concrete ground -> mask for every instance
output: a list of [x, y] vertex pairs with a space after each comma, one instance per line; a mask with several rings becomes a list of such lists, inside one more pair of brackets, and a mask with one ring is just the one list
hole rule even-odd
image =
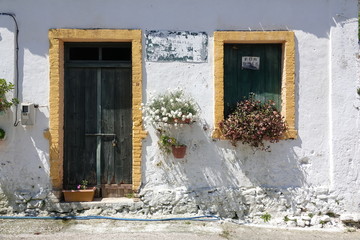
[[229, 222], [220, 221], [212, 222], [182, 221], [158, 222], [130, 222], [111, 220], [31, 220], [27, 219], [23, 220], [4, 220], [0, 219], [0, 239], [47, 239], [51, 240], [62, 239], [74, 239], [79, 240], [84, 239], [91, 240], [122, 239], [153, 240], [158, 239], [165, 240], [169, 239], [174, 240], [180, 240], [193, 239], [191, 240], [245, 239], [249, 240], [256, 239], [260, 239], [283, 240], [281, 239], [302, 240], [322, 239], [331, 240], [353, 240], [360, 239], [360, 232], [353, 229], [333, 230], [326, 230], [292, 229], [268, 227], [264, 226], [260, 227], [241, 225]]

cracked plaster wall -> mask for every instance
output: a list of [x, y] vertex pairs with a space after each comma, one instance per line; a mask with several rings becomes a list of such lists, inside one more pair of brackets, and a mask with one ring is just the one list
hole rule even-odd
[[[144, 140], [142, 166], [142, 191], [160, 191], [184, 188], [188, 191], [223, 187], [236, 189], [241, 188], [266, 187], [275, 189], [321, 187], [328, 188], [344, 201], [343, 210], [350, 213], [359, 211], [359, 165], [360, 160], [359, 139], [360, 128], [359, 112], [354, 106], [360, 105], [356, 90], [359, 85], [357, 58], [358, 49], [357, 28], [357, 0], [313, 0], [239, 1], [191, 1], [172, 2], [159, 0], [155, 2], [136, 0], [120, 2], [113, 0], [105, 2], [96, 0], [80, 1], [47, 1], [43, 0], [21, 1], [17, 0], [9, 1], [0, 0], [2, 12], [12, 12], [16, 14], [20, 30], [19, 36], [20, 98], [22, 102], [33, 102], [40, 105], [35, 126], [13, 128], [14, 108], [10, 113], [0, 116], [0, 126], [7, 130], [8, 139], [0, 144], [0, 187], [13, 203], [16, 199], [14, 191], [28, 191], [35, 197], [47, 192], [52, 188], [49, 178], [49, 143], [43, 136], [43, 131], [49, 127], [49, 68], [48, 53], [49, 45], [47, 33], [50, 28], [96, 28], [141, 29], [143, 33], [147, 30], [171, 30], [200, 31], [208, 33], [208, 61], [203, 63], [159, 62], [148, 62], [143, 59], [143, 95], [145, 102], [151, 92], [159, 93], [169, 88], [180, 86], [196, 100], [201, 109], [200, 120], [191, 126], [186, 126], [178, 135], [190, 147], [186, 159], [180, 160], [161, 156], [157, 147], [157, 137], [153, 129], [147, 128], [150, 135]], [[296, 125], [298, 138], [271, 145], [271, 153], [253, 152], [250, 148], [241, 145], [234, 147], [224, 141], [214, 141], [210, 136], [214, 126], [213, 117], [214, 88], [213, 83], [213, 32], [220, 30], [294, 30], [296, 41]], [[0, 77], [14, 82], [14, 25], [10, 18], [0, 15]]]

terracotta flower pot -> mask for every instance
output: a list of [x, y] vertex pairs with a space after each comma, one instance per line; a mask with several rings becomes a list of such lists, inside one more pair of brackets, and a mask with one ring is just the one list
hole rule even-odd
[[93, 201], [96, 188], [95, 187], [91, 189], [72, 190], [65, 190], [61, 191], [64, 193], [64, 198], [66, 202], [86, 202]]
[[172, 146], [172, 152], [174, 157], [177, 158], [183, 158], [185, 156], [186, 152], [186, 150], [187, 146], [183, 145], [179, 146]]

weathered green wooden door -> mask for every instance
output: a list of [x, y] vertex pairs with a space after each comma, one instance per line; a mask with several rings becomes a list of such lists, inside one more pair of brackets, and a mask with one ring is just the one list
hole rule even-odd
[[[282, 44], [225, 44], [224, 49], [224, 116], [226, 116], [234, 110], [237, 102], [241, 101], [244, 97], [248, 97], [250, 93], [256, 93], [256, 98], [262, 101], [269, 100], [274, 100], [278, 109], [280, 110], [281, 104], [281, 74]], [[252, 61], [254, 64], [245, 65]]]
[[[131, 62], [117, 59], [107, 60], [102, 59], [106, 50], [97, 43], [92, 49], [98, 51], [97, 59], [87, 53], [80, 58], [81, 52], [71, 56], [72, 45], [65, 45], [66, 59], [65, 63], [64, 108], [64, 188], [73, 188], [84, 179], [88, 180], [89, 185], [131, 183], [132, 179], [132, 141], [131, 133], [132, 129], [131, 92]], [[86, 52], [86, 48], [75, 45], [75, 48], [81, 48], [81, 51]]]

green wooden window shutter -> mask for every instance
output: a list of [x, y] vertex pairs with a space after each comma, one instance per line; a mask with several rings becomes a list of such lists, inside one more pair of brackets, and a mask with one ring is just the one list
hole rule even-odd
[[[255, 93], [257, 99], [263, 101], [274, 100], [276, 104], [276, 107], [280, 112], [281, 108], [281, 82], [282, 68], [281, 64], [282, 54], [282, 44], [224, 44], [224, 117], [228, 116], [235, 108], [237, 102], [241, 101], [244, 97], [248, 97], [250, 93]], [[245, 65], [249, 62], [253, 62], [253, 65]], [[258, 69], [257, 68], [257, 59], [259, 64]]]

